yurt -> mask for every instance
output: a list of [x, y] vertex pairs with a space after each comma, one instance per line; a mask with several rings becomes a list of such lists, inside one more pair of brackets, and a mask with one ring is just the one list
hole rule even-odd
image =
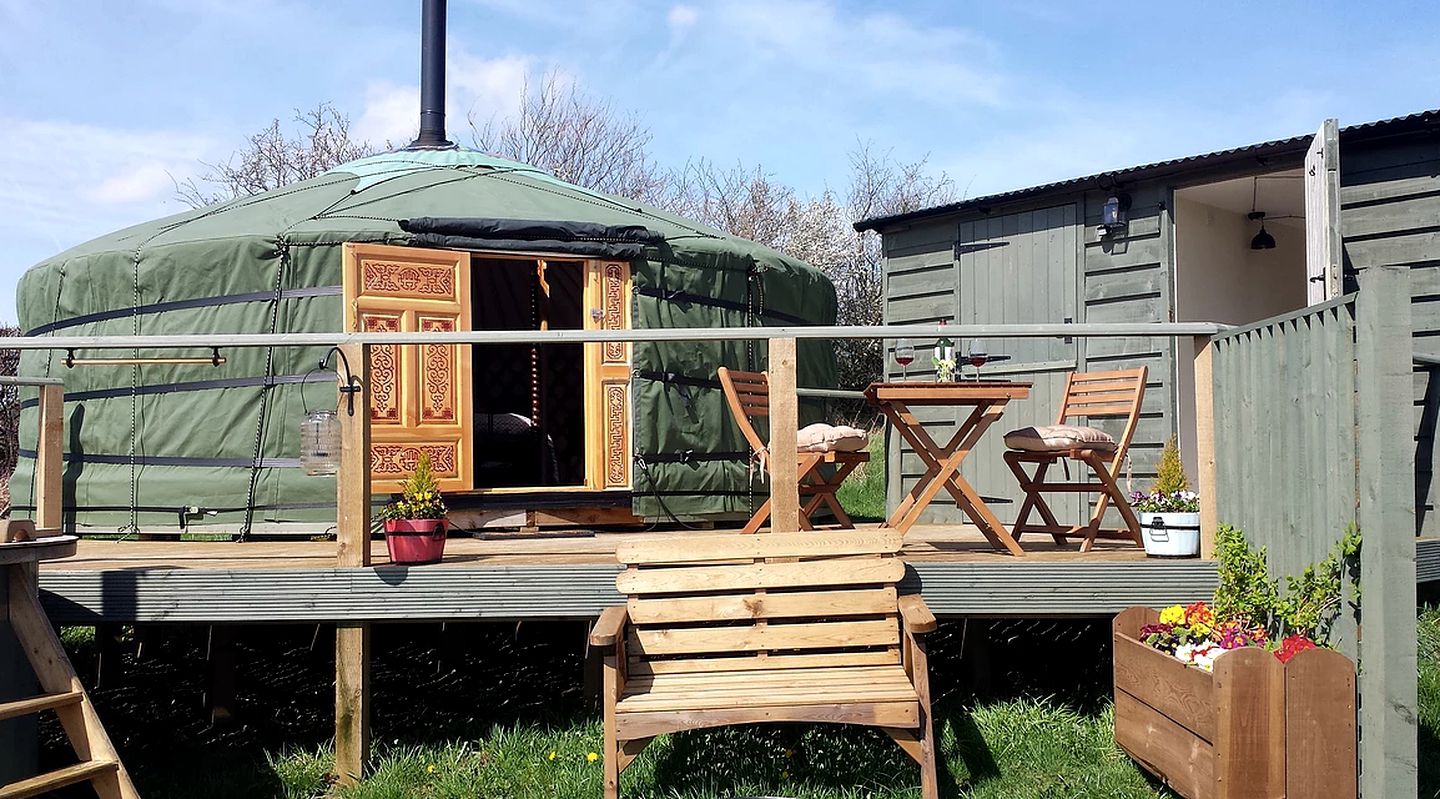
[[[640, 204], [562, 182], [541, 169], [454, 147], [403, 150], [360, 159], [301, 183], [132, 227], [80, 245], [30, 269], [17, 288], [20, 324], [28, 336], [147, 335], [369, 331], [601, 329], [834, 324], [835, 288], [820, 271], [765, 247]], [[377, 348], [371, 366], [372, 474], [379, 503], [424, 453], [430, 455], [460, 527], [635, 523], [657, 519], [747, 515], [766, 492], [715, 380], [716, 367], [763, 369], [764, 341], [617, 344], [424, 346]], [[335, 522], [335, 477], [308, 476], [299, 466], [299, 425], [307, 412], [336, 405], [334, 362], [320, 370], [324, 348], [277, 348], [210, 351], [25, 352], [19, 372], [65, 379], [65, 519], [76, 531], [160, 533], [183, 529], [313, 535]], [[19, 512], [34, 506], [32, 482], [37, 420], [33, 401], [22, 410], [20, 463], [10, 485]], [[800, 342], [798, 382], [803, 386], [833, 386], [836, 362], [828, 342]], [[203, 363], [152, 362], [176, 354], [194, 356]]]

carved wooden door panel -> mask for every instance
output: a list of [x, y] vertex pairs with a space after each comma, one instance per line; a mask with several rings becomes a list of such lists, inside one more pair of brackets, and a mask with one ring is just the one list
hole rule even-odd
[[[587, 485], [595, 489], [628, 489], [631, 485], [631, 345], [623, 342], [586, 344]], [[585, 321], [586, 329], [626, 330], [631, 328], [631, 285], [629, 264], [621, 262], [589, 262], [587, 266], [587, 292], [589, 312]]]
[[[428, 454], [441, 490], [457, 491], [473, 489], [471, 346], [429, 345], [372, 347], [369, 401], [372, 428], [371, 465], [372, 488], [376, 493], [397, 492], [423, 452]], [[471, 329], [470, 256], [464, 252], [369, 244], [344, 244], [343, 265], [344, 326], [350, 332], [458, 331]]]

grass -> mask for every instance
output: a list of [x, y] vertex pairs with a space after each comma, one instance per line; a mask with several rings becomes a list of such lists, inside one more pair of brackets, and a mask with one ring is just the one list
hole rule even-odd
[[[784, 796], [799, 799], [900, 799], [919, 795], [916, 770], [883, 735], [871, 730], [774, 725], [699, 732], [658, 738], [622, 777], [622, 793], [636, 799], [704, 799], [733, 796]], [[1157, 797], [1157, 792], [1110, 742], [1110, 714], [1085, 715], [1048, 701], [1014, 700], [983, 707], [942, 720], [942, 752], [951, 795], [988, 799], [1047, 799], [1051, 797]], [[476, 739], [424, 746], [391, 745], [377, 755], [369, 780], [337, 795], [350, 799], [497, 797], [564, 799], [601, 795], [600, 724], [592, 720], [559, 727], [518, 726], [496, 727]], [[321, 797], [329, 787], [322, 776], [330, 753], [302, 753], [271, 762], [289, 797]]]
[[1417, 620], [1418, 656], [1418, 737], [1419, 797], [1440, 797], [1440, 606], [1426, 604], [1421, 611]]
[[867, 450], [871, 456], [870, 462], [861, 465], [842, 484], [836, 495], [848, 514], [856, 521], [882, 522], [886, 514], [886, 489], [885, 482], [886, 460], [885, 438], [883, 428], [871, 433]]
[[[326, 777], [333, 763], [333, 645], [328, 628], [235, 627], [239, 665], [238, 722], [214, 727], [204, 712], [206, 635], [203, 627], [126, 631], [122, 669], [93, 695], [145, 797], [420, 799], [448, 797], [600, 797], [600, 715], [586, 701], [579, 623], [385, 625], [375, 627], [373, 719], [375, 748], [365, 782], [342, 792]], [[1166, 796], [1113, 746], [1108, 701], [1108, 628], [1104, 624], [1047, 620], [994, 622], [988, 640], [995, 692], [984, 689], [966, 655], [977, 628], [948, 622], [933, 635], [931, 663], [948, 796], [979, 799], [1091, 796], [1144, 799]], [[764, 795], [821, 799], [918, 797], [918, 771], [889, 739], [871, 729], [817, 725], [771, 725], [696, 732], [659, 738], [625, 774], [625, 795], [639, 799], [696, 799]], [[90, 630], [66, 628], [63, 635], [82, 676], [93, 676], [98, 643]], [[47, 757], [64, 758], [59, 728], [50, 718], [42, 726]]]

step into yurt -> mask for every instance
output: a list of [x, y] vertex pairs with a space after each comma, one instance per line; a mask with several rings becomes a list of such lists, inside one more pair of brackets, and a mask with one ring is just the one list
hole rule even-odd
[[[28, 270], [18, 287], [19, 322], [27, 336], [146, 335], [390, 331], [636, 329], [834, 324], [835, 289], [821, 271], [762, 246], [637, 203], [570, 185], [535, 167], [451, 147], [397, 151], [360, 159], [300, 183], [121, 230], [68, 250]], [[767, 349], [763, 340], [546, 345], [426, 345], [375, 348], [370, 369], [371, 469], [377, 503], [387, 498], [423, 453], [430, 456], [460, 528], [636, 523], [655, 519], [747, 516], [767, 492], [715, 381], [716, 368], [764, 369]], [[207, 351], [25, 352], [19, 373], [65, 379], [65, 524], [81, 532], [208, 530], [254, 533], [321, 534], [335, 523], [335, 477], [311, 476], [299, 467], [300, 423], [308, 412], [336, 405], [335, 362], [318, 369], [327, 348], [224, 349], [212, 364]], [[20, 462], [10, 484], [19, 515], [32, 509], [37, 412], [32, 399], [22, 410]], [[800, 386], [834, 386], [834, 349], [828, 342], [803, 341], [798, 356]], [[202, 363], [159, 363], [151, 358], [190, 355]], [[140, 363], [103, 363], [123, 355]]]

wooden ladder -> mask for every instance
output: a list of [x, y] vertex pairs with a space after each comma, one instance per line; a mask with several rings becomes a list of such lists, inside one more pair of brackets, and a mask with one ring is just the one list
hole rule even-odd
[[[78, 763], [1, 786], [0, 799], [19, 799], [43, 795], [66, 786], [89, 781], [101, 799], [138, 799], [139, 795], [108, 736], [54, 629], [39, 602], [35, 560], [28, 559], [4, 564], [9, 580], [9, 622], [16, 638], [25, 652], [43, 692], [38, 696], [0, 703], [0, 721], [50, 711], [56, 712], [77, 757]], [[44, 544], [43, 539], [29, 543]]]

